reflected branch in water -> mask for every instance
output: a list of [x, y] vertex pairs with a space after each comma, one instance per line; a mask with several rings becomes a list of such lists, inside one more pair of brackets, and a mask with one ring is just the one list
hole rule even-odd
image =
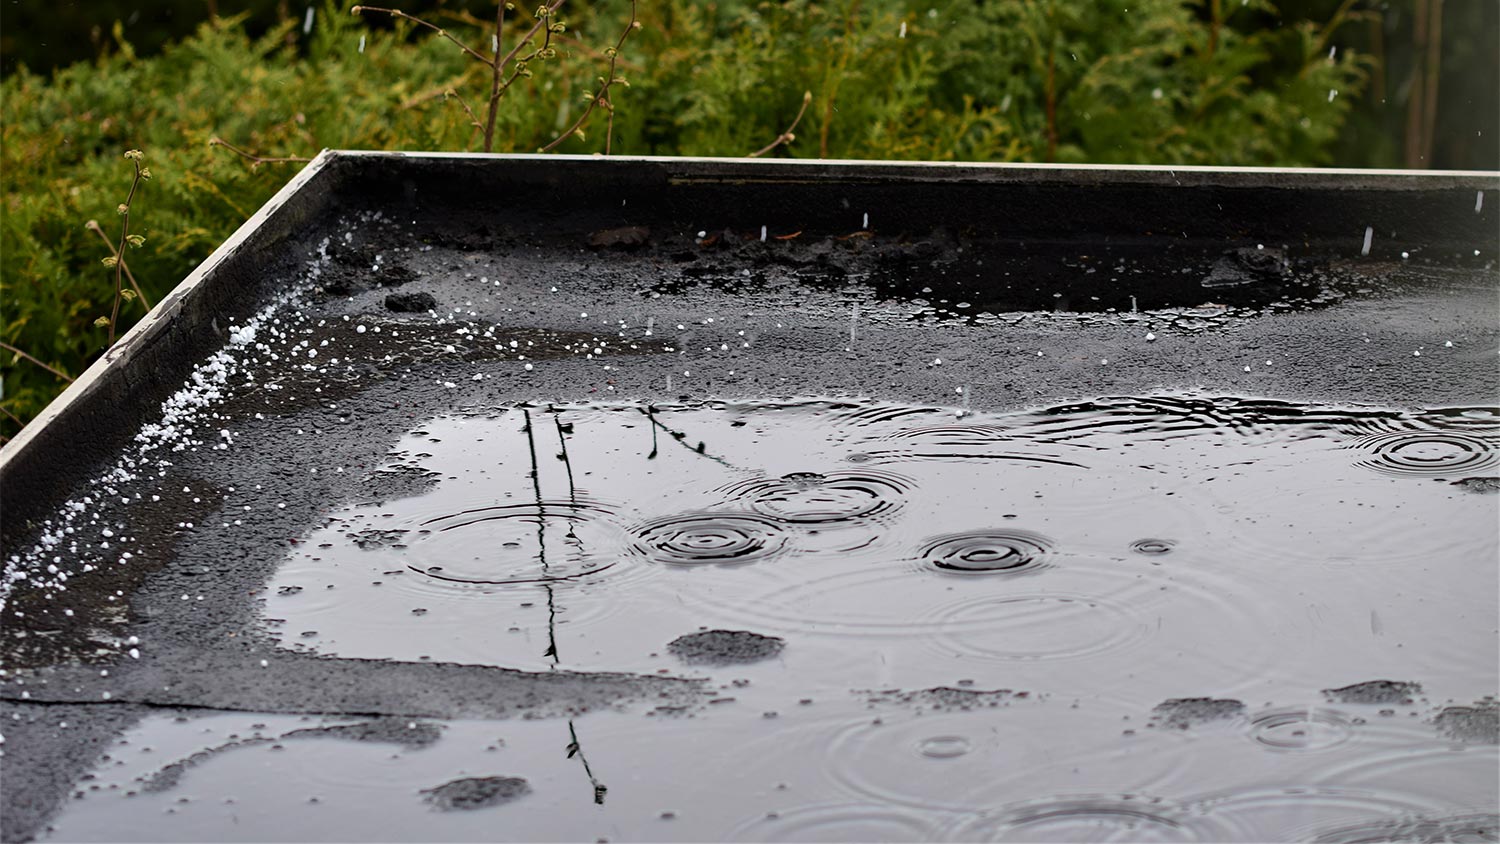
[[554, 413], [553, 417], [561, 449], [558, 457], [564, 464], [566, 469], [569, 487], [569, 501], [576, 503], [576, 487], [567, 445], [565, 434], [573, 432], [573, 423], [563, 424], [560, 417], [560, 411], [549, 408], [549, 412]]
[[554, 665], [558, 664], [560, 660], [558, 652], [556, 633], [556, 620], [557, 612], [554, 588], [551, 583], [547, 583], [543, 585], [547, 594], [548, 616], [548, 637], [549, 645], [542, 655], [552, 659]]
[[705, 442], [699, 441], [696, 447], [689, 445], [686, 441], [686, 433], [672, 429], [658, 420], [654, 406], [649, 405], [641, 412], [646, 415], [652, 427], [652, 451], [647, 455], [647, 459], [652, 459], [658, 454], [656, 432], [658, 428], [667, 433], [681, 445], [694, 453], [704, 457], [730, 469], [739, 469], [721, 457], [707, 453]]
[[574, 722], [570, 719], [568, 723], [570, 742], [566, 748], [567, 758], [573, 758], [576, 754], [593, 788], [593, 799], [596, 804], [603, 805], [608, 788], [594, 775], [584, 753], [575, 728]]
[[[525, 421], [524, 429], [527, 439], [531, 464], [531, 475], [538, 514], [537, 522], [538, 540], [538, 559], [545, 577], [549, 570], [546, 554], [545, 534], [546, 516], [545, 507], [540, 487], [539, 468], [532, 420], [529, 409], [523, 409]], [[558, 664], [559, 660], [556, 636], [556, 609], [554, 588], [547, 582], [544, 586], [547, 594], [548, 614], [548, 635], [549, 645], [542, 655], [552, 659], [554, 665]]]
[[[550, 407], [548, 412], [552, 413], [561, 449], [558, 457], [564, 463], [568, 480], [570, 502], [577, 503], [575, 482], [565, 434], [573, 432], [574, 427], [573, 423], [563, 424], [560, 417], [560, 411]], [[575, 543], [581, 546], [581, 543], [576, 534], [574, 522], [569, 521], [567, 537]]]

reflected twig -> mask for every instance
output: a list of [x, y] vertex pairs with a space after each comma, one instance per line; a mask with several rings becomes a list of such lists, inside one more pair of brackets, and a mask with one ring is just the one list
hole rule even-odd
[[565, 434], [572, 432], [573, 424], [564, 426], [560, 419], [560, 412], [554, 409], [548, 408], [552, 412], [561, 450], [558, 458], [564, 463], [568, 478], [570, 502], [576, 503], [576, 488], [567, 446]]
[[567, 758], [578, 757], [593, 788], [593, 798], [595, 803], [601, 805], [605, 802], [605, 796], [607, 792], [607, 786], [600, 782], [593, 773], [579, 741], [573, 720], [570, 719], [568, 723], [570, 742], [567, 747]]
[[[570, 422], [566, 427], [561, 423], [560, 414], [555, 408], [549, 407], [549, 412], [552, 413], [561, 449], [558, 458], [564, 463], [568, 480], [570, 503], [577, 505], [576, 488], [566, 441], [565, 434], [574, 428]], [[567, 537], [575, 543], [581, 545], [576, 533], [574, 522], [569, 519]]]
[[657, 453], [655, 429], [659, 428], [667, 433], [682, 446], [695, 453], [731, 469], [739, 469], [721, 457], [707, 453], [705, 442], [700, 440], [695, 448], [686, 442], [686, 433], [672, 429], [659, 421], [656, 417], [654, 406], [648, 404], [646, 408], [641, 411], [648, 419], [652, 426], [653, 440], [653, 448], [647, 459], [653, 459]]
[[551, 658], [555, 667], [560, 661], [557, 644], [556, 631], [556, 620], [557, 610], [552, 582], [547, 582], [543, 585], [547, 594], [548, 614], [548, 647], [542, 656]]
[[650, 429], [652, 440], [652, 448], [650, 452], [647, 456], [648, 460], [655, 459], [659, 452], [657, 438], [657, 428], [654, 418], [654, 408], [648, 404], [645, 412], [652, 423]]
[[[544, 576], [548, 573], [549, 567], [546, 556], [545, 534], [546, 514], [540, 484], [539, 469], [531, 415], [528, 409], [523, 408], [525, 423], [524, 428], [527, 438], [531, 463], [531, 475], [538, 514], [537, 522], [538, 540], [538, 557]], [[549, 646], [542, 656], [550, 657], [555, 665], [559, 662], [556, 635], [556, 608], [554, 591], [550, 583], [545, 583], [544, 588], [547, 594], [548, 612], [548, 634]]]

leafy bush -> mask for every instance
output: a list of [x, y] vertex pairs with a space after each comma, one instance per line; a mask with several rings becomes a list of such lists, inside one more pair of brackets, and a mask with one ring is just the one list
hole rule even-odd
[[[1369, 63], [1349, 50], [1328, 56], [1330, 29], [1310, 22], [1279, 29], [1262, 28], [1270, 3], [1174, 0], [848, 0], [779, 2], [664, 0], [640, 6], [642, 28], [626, 42], [617, 69], [630, 83], [613, 89], [613, 153], [744, 155], [774, 140], [798, 113], [806, 90], [813, 98], [794, 141], [772, 154], [810, 157], [1006, 161], [1029, 160], [1257, 165], [1324, 164]], [[84, 225], [94, 219], [109, 233], [132, 176], [123, 151], [145, 149], [155, 176], [134, 199], [131, 226], [147, 243], [126, 257], [149, 299], [156, 302], [284, 182], [294, 165], [253, 165], [208, 143], [214, 135], [262, 155], [310, 155], [322, 148], [477, 150], [479, 141], [463, 110], [444, 95], [454, 89], [480, 112], [490, 70], [441, 38], [405, 22], [362, 21], [331, 0], [318, 9], [310, 33], [294, 20], [252, 39], [237, 18], [215, 20], [158, 55], [139, 59], [115, 26], [115, 47], [95, 62], [74, 64], [45, 79], [21, 69], [0, 83], [0, 166], [6, 184], [0, 230], [0, 340], [74, 376], [101, 352], [109, 331], [93, 324], [113, 306], [114, 274], [100, 263], [113, 249]], [[564, 131], [585, 107], [630, 11], [625, 1], [569, 10], [555, 58], [536, 61], [501, 103], [496, 151], [534, 151]], [[10, 436], [64, 385], [60, 378], [11, 352], [2, 352], [4, 432]], [[478, 48], [490, 46], [483, 20], [448, 10], [435, 20]], [[603, 110], [559, 152], [603, 151]], [[121, 331], [145, 311], [132, 301], [121, 316]], [[531, 21], [522, 11], [511, 15], [508, 33]]]

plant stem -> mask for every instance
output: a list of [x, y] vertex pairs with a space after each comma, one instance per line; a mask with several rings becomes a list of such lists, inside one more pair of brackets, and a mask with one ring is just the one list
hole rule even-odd
[[[122, 258], [120, 262], [124, 267], [124, 272], [134, 291], [141, 302], [145, 310], [149, 311], [152, 306], [128, 266]], [[111, 250], [115, 247], [96, 220], [89, 220], [85, 227], [98, 235]]]
[[[552, 0], [542, 7], [543, 12], [532, 26], [507, 53], [502, 56], [498, 52], [503, 42], [506, 2], [498, 0], [494, 26], [491, 55], [487, 58], [479, 51], [466, 44], [444, 28], [398, 9], [359, 5], [352, 7], [351, 12], [358, 15], [367, 12], [379, 13], [406, 20], [431, 30], [458, 46], [464, 54], [485, 65], [490, 71], [490, 88], [485, 117], [482, 123], [470, 106], [450, 88], [443, 89], [443, 95], [457, 98], [476, 130], [482, 132], [483, 152], [493, 152], [499, 104], [506, 91], [523, 72], [518, 66], [507, 79], [505, 69], [535, 37], [540, 30], [545, 32], [543, 44], [518, 62], [523, 63], [537, 57], [549, 48], [552, 34], [551, 20], [554, 13], [566, 0]], [[225, 145], [255, 163], [306, 160], [295, 158], [268, 159], [253, 155], [228, 145], [216, 138], [211, 141]], [[413, 98], [402, 106], [409, 107], [438, 95], [434, 92]], [[467, 21], [479, 22], [465, 12], [461, 18]]]
[[[366, 12], [375, 12], [407, 20], [432, 30], [456, 45], [467, 55], [484, 64], [490, 64], [491, 60], [486, 58], [477, 51], [465, 44], [445, 29], [420, 18], [411, 15], [401, 10], [388, 8], [357, 5], [351, 8], [351, 13], [357, 15]], [[501, 7], [503, 13], [503, 2]]]
[[[502, 59], [497, 63], [502, 66], [511, 62], [520, 52], [524, 45], [530, 42], [541, 28], [550, 21], [552, 14], [564, 4], [565, 0], [553, 0], [547, 6], [547, 15], [539, 19], [532, 27]], [[550, 34], [550, 25], [547, 30]]]
[[503, 41], [505, 0], [497, 0], [494, 49], [491, 58], [491, 90], [488, 102], [487, 117], [484, 126], [483, 152], [488, 153], [493, 151], [493, 138], [500, 97], [503, 72], [503, 65], [499, 60], [499, 49]]
[[[445, 99], [450, 97], [457, 100], [461, 107], [470, 119], [470, 123], [476, 132], [480, 131], [484, 128], [479, 119], [464, 99], [454, 89], [450, 89], [444, 92]], [[489, 151], [487, 146], [485, 152]]]
[[603, 106], [612, 113], [614, 108], [608, 97], [608, 92], [617, 79], [615, 75], [618, 53], [631, 32], [638, 28], [637, 13], [637, 0], [631, 0], [631, 16], [609, 56], [609, 67], [599, 89], [590, 100], [584, 111], [574, 123], [549, 144], [542, 148], [540, 152], [550, 152], [579, 130], [598, 106]]
[[[493, 66], [494, 71], [485, 127], [484, 152], [492, 152], [493, 136], [501, 98], [521, 74], [521, 67], [515, 68], [509, 77], [502, 80], [504, 66], [518, 56], [522, 48], [533, 40], [539, 29], [544, 32], [542, 44], [517, 62], [518, 65], [541, 55], [549, 49], [553, 32], [551, 22], [552, 16], [565, 0], [553, 0], [530, 29], [504, 57], [496, 57]], [[503, 2], [497, 16], [497, 29], [496, 46], [500, 43], [500, 18], [504, 10]]]
[[10, 411], [2, 406], [0, 406], [0, 412], [2, 412], [17, 425], [18, 429], [24, 427], [25, 423]]
[[209, 139], [209, 146], [221, 146], [255, 164], [277, 163], [310, 162], [311, 158], [294, 156], [278, 157], [264, 157], [251, 153], [216, 136]]
[[13, 353], [43, 368], [67, 382], [71, 383], [75, 380], [62, 371], [40, 360], [26, 352], [6, 342], [0, 341], [0, 348]]
[[1428, 48], [1428, 0], [1416, 0], [1415, 5], [1413, 35], [1414, 58], [1408, 90], [1407, 117], [1404, 139], [1404, 163], [1407, 168], [1418, 168], [1423, 166], [1425, 151], [1422, 136], [1422, 119], [1425, 112], [1423, 100], [1425, 93], [1423, 59]]
[[795, 118], [785, 131], [778, 136], [773, 142], [762, 148], [745, 156], [748, 157], [759, 157], [784, 144], [788, 144], [795, 139], [794, 131], [800, 122], [812, 100], [812, 95], [810, 91], [806, 91], [800, 108]]
[[116, 286], [112, 311], [109, 323], [109, 337], [107, 346], [114, 346], [123, 287], [124, 252], [128, 241], [130, 207], [142, 178], [142, 170], [139, 159], [132, 159], [135, 172], [131, 187], [123, 206], [122, 217], [122, 229], [119, 242], [116, 248], [114, 265]]
[[1429, 168], [1434, 167], [1432, 159], [1435, 147], [1435, 136], [1436, 114], [1438, 105], [1440, 73], [1442, 49], [1442, 16], [1443, 0], [1430, 0], [1425, 84], [1426, 88], [1423, 97], [1423, 149], [1424, 167]]

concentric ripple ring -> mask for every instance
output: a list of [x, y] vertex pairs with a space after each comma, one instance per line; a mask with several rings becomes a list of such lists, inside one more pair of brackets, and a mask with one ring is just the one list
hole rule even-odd
[[1012, 574], [1037, 571], [1051, 565], [1045, 560], [1054, 545], [1051, 540], [1039, 534], [1015, 530], [987, 530], [938, 537], [929, 541], [923, 548], [918, 557], [924, 566], [945, 572], [963, 574]]
[[1489, 438], [1458, 431], [1425, 431], [1421, 432], [1395, 432], [1370, 436], [1359, 441], [1353, 446], [1369, 453], [1368, 457], [1355, 462], [1359, 465], [1389, 475], [1402, 476], [1435, 477], [1482, 472], [1500, 466], [1500, 455]]
[[774, 520], [752, 513], [715, 513], [707, 512], [674, 516], [650, 522], [635, 530], [636, 548], [652, 561], [673, 565], [743, 564], [759, 561], [775, 554], [783, 548], [787, 539], [784, 531]]
[[757, 479], [726, 487], [722, 491], [757, 512], [781, 521], [803, 524], [821, 524], [869, 518], [892, 511], [901, 505], [905, 495], [914, 485], [910, 480], [897, 474], [877, 471], [836, 470], [825, 474], [806, 472], [788, 474], [778, 478]]

